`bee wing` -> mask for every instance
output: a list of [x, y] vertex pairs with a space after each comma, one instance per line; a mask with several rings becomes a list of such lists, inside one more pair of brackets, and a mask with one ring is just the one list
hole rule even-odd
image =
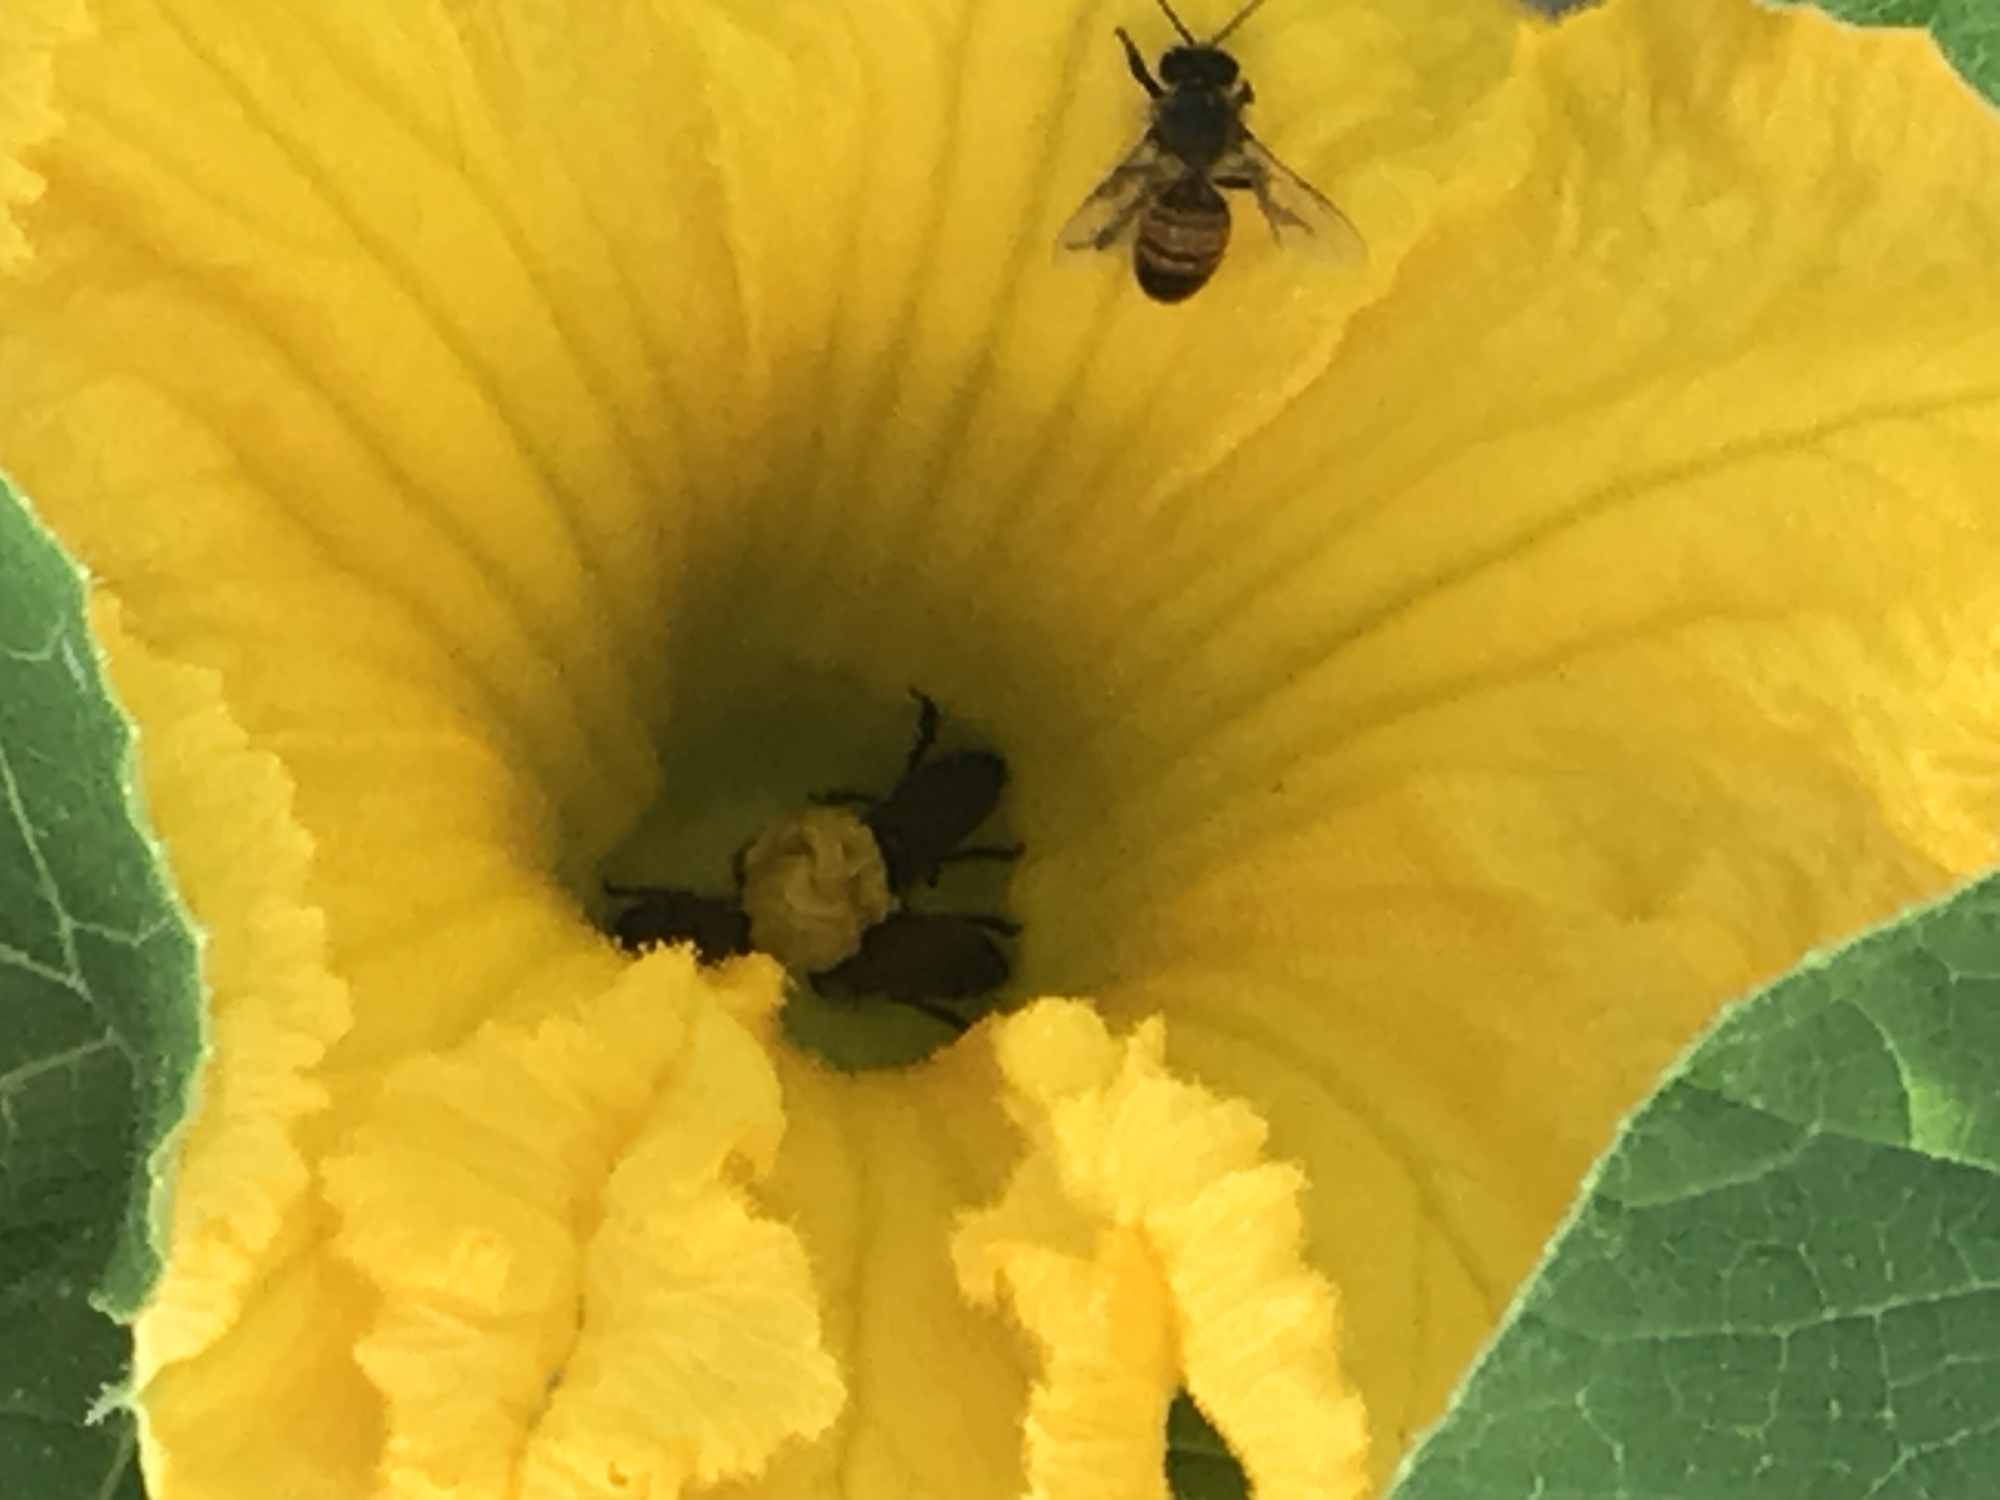
[[1011, 974], [1011, 962], [979, 919], [956, 914], [905, 910], [896, 913], [864, 931], [858, 951], [839, 965], [810, 976], [815, 989], [834, 996], [875, 997], [904, 1003], [933, 999], [966, 999], [983, 995], [1006, 983]]
[[1366, 246], [1355, 226], [1335, 204], [1279, 160], [1245, 128], [1236, 147], [1218, 163], [1211, 177], [1220, 185], [1247, 188], [1253, 192], [1275, 238], [1282, 244], [1299, 244], [1338, 261], [1357, 264], [1366, 258]]
[[625, 886], [606, 883], [605, 890], [613, 896], [638, 899], [617, 916], [609, 931], [619, 946], [634, 954], [652, 946], [692, 943], [701, 963], [710, 964], [751, 951], [749, 918], [734, 901], [669, 887]]
[[1058, 234], [1058, 247], [1067, 250], [1086, 249], [1103, 250], [1117, 243], [1131, 228], [1155, 188], [1180, 176], [1179, 162], [1165, 151], [1150, 129], [1144, 137], [1090, 193]]

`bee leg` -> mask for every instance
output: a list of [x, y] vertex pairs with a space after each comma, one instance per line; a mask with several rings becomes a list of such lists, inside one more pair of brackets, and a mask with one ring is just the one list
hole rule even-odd
[[1138, 48], [1124, 29], [1120, 27], [1114, 30], [1125, 51], [1129, 67], [1135, 78], [1152, 98], [1160, 98], [1164, 92], [1161, 85], [1153, 78]]
[[[956, 849], [936, 861], [940, 867], [946, 864], [969, 860], [1010, 861], [1020, 858], [1025, 851], [1025, 845], [1019, 843], [1008, 846], [973, 846]], [[935, 873], [930, 883], [936, 885]]]
[[906, 762], [903, 775], [907, 778], [921, 762], [933, 744], [937, 733], [940, 715], [935, 700], [913, 687], [909, 692], [919, 705], [919, 720], [917, 732]]
[[1017, 937], [1022, 929], [1020, 923], [991, 914], [957, 914], [958, 919], [970, 924], [1004, 936]]

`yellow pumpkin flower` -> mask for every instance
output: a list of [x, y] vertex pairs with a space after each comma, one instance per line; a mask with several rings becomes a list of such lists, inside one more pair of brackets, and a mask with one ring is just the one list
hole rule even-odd
[[[180, 1155], [163, 1278], [137, 1324], [133, 1392], [149, 1493], [175, 1497], [1160, 1497], [1175, 1392], [1202, 1408], [1264, 1500], [1370, 1494], [1443, 1404], [1623, 1113], [1728, 997], [1994, 859], [1995, 406], [2000, 135], [1927, 41], [1724, 0], [1614, 1], [1556, 26], [1499, 0], [1269, 0], [1228, 37], [1262, 147], [1339, 205], [1365, 257], [1270, 233], [1247, 191], [1209, 284], [1174, 306], [1144, 296], [1126, 252], [1055, 251], [1065, 221], [1146, 129], [1116, 26], [1152, 61], [1177, 38], [1154, 1], [602, 4], [18, 0], [0, 37], [0, 463], [94, 580], [96, 629], [139, 728], [145, 796], [204, 942], [211, 1052]], [[1010, 982], [963, 1013], [821, 996], [766, 955], [619, 950], [606, 881], [729, 896], [731, 854], [829, 787], [891, 788], [908, 744], [912, 686], [937, 699], [949, 742], [1001, 753], [1011, 773], [994, 821], [1026, 851], [894, 890], [849, 820], [791, 843], [841, 850], [837, 881], [788, 872], [783, 888], [869, 891], [813, 930], [829, 959], [907, 910], [1009, 916]], [[1200, 37], [1229, 16], [1178, 5]]]

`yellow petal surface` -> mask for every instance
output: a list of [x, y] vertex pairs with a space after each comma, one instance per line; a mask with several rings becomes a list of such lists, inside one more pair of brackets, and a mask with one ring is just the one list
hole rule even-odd
[[[964, 1304], [948, 1226], [1025, 1170], [982, 1032], [919, 1068], [845, 1078], [774, 1038], [754, 967], [708, 1000], [768, 1047], [787, 1127], [750, 1204], [765, 1125], [705, 1137], [710, 1186], [678, 1192], [686, 1243], [665, 1248], [627, 1176], [689, 1080], [686, 974], [604, 945], [599, 875], [657, 798], [661, 878], [722, 889], [730, 851], [808, 789], [894, 773], [912, 682], [1008, 755], [1020, 990], [1093, 994], [1116, 1028], [1164, 1012], [1169, 1074], [1255, 1110], [1268, 1160], [1302, 1168], [1305, 1264], [1338, 1285], [1380, 1471], [1457, 1377], [1617, 1116], [1724, 996], [1993, 856], [1991, 677], [1995, 216], [1989, 122], [1924, 42], [1721, 1], [1611, 5], [1544, 34], [1507, 5], [1267, 6], [1230, 42], [1255, 85], [1258, 138], [1342, 205], [1369, 247], [1359, 269], [1276, 248], [1246, 202], [1213, 284], [1180, 308], [1147, 303], [1121, 257], [1050, 253], [1063, 219], [1140, 135], [1145, 104], [1108, 33], [1125, 24], [1155, 56], [1170, 35], [1144, 5], [345, 5], [105, 0], [94, 37], [59, 53], [27, 267], [0, 287], [0, 454], [158, 652], [210, 671], [250, 750], [280, 761], [312, 853], [304, 884], [353, 1019], [320, 1072], [329, 1107], [299, 1142], [318, 1184], [303, 1242], [204, 1357], [163, 1372], [147, 1400], [176, 1411], [186, 1493], [354, 1496], [470, 1472], [550, 1486], [676, 1485], [768, 1448], [770, 1467], [721, 1495], [1017, 1495], [1027, 1481], [1021, 1419], [1056, 1367], [994, 1311]], [[773, 1276], [736, 1314], [795, 1343], [806, 1378], [757, 1384], [729, 1417], [685, 1396], [701, 1352], [636, 1373], [676, 1286], [720, 1308], [710, 1269], [735, 1254]], [[1138, 1370], [1166, 1368], [1172, 1283], [1117, 1234], [1067, 1281], [1081, 1391], [1121, 1337]], [[797, 1236], [848, 1400], [831, 1429], [792, 1251], [771, 1225]], [[554, 1076], [521, 1100], [549, 1137], [527, 1156], [470, 1080]], [[239, 1416], [281, 1363], [319, 1415], [246, 1434]], [[1130, 1437], [1138, 1396], [1108, 1375], [1062, 1430]], [[480, 1154], [433, 1204], [412, 1199], [457, 1144]], [[628, 1417], [643, 1406], [713, 1423], [687, 1442]], [[585, 1082], [597, 1011], [627, 1057]], [[513, 1453], [474, 1453], [451, 1423], [472, 1411]], [[403, 1256], [387, 1204], [435, 1230]], [[1277, 1218], [1286, 1181], [1244, 1168]], [[473, 1383], [426, 1385], [426, 1352]], [[1289, 1452], [1238, 1411], [1243, 1443]]]
[[[791, 1130], [763, 1196], [807, 1245], [843, 1369], [873, 1398], [816, 1448], [776, 1442], [823, 1426], [829, 1407], [802, 1302], [781, 1277], [741, 1315], [805, 1344], [795, 1386], [753, 1389], [702, 1438], [626, 1420], [675, 1403], [593, 1309], [643, 1345], [659, 1327], [643, 1285], [689, 1286], [725, 1257], [797, 1267], [723, 1184], [681, 1197], [687, 1243], [676, 1251], [611, 1186], [648, 1140], [628, 1098], [576, 1082], [577, 1031], [603, 1024], [661, 1071], [672, 1067], [624, 1007], [621, 963], [590, 930], [598, 869], [662, 784], [681, 810], [702, 803], [701, 752], [753, 781], [778, 757], [801, 786], [832, 779], [842, 747], [874, 746], [906, 680], [951, 691], [1044, 633], [1038, 616], [981, 589], [1021, 560], [1015, 510], [1050, 537], [1074, 535], [1109, 448], [1167, 444], [1183, 471], [1226, 441], [1220, 430], [1151, 417], [1160, 387], [1093, 369], [1104, 346], [1163, 370], [1177, 327], [1132, 306], [1129, 268], [1110, 257], [1047, 265], [1055, 227], [1137, 133], [1144, 107], [1111, 39], [1109, 11], [795, 7], [286, 6], [201, 0], [105, 0], [94, 36], [57, 57], [58, 134], [31, 161], [50, 187], [26, 224], [36, 259], [0, 291], [0, 451], [156, 649], [214, 671], [252, 746], [281, 760], [313, 852], [306, 885], [353, 1020], [321, 1072], [329, 1108], [305, 1141], [315, 1192], [290, 1261], [253, 1288], [207, 1359], [162, 1370], [148, 1396], [178, 1414], [172, 1491], [356, 1496], [376, 1484], [670, 1485], [775, 1450], [763, 1487], [1010, 1494], [1018, 1480], [1025, 1360], [1007, 1329], [959, 1299], [944, 1238], [953, 1215], [994, 1190], [1012, 1149], [975, 1048], [918, 1076], [849, 1080], [780, 1052]], [[1511, 20], [1438, 6], [1431, 15], [1358, 8], [1337, 31], [1277, 12], [1243, 41], [1265, 93], [1263, 127], [1368, 226], [1375, 259], [1337, 304], [1254, 320], [1242, 353], [1282, 374], [1330, 343], [1359, 289], [1384, 275], [1465, 154], [1518, 148], [1469, 117], [1505, 74]], [[310, 1431], [231, 1420], [282, 1365], [318, 1397]], [[550, 1133], [541, 1152], [475, 1114], [482, 1066]], [[1232, 409], [1229, 367], [1189, 356], [1187, 395], [1242, 431], [1273, 398]], [[1292, 294], [1282, 261], [1247, 238], [1229, 268], [1272, 309]], [[530, 1104], [521, 1078], [543, 1065], [578, 1092]], [[1046, 696], [1011, 670], [985, 718]], [[745, 756], [744, 713], [780, 722]], [[1336, 110], [1309, 109], [1315, 78], [1338, 84]]]
[[999, 1205], [969, 1217], [956, 1239], [955, 1260], [964, 1291], [983, 1304], [1005, 1298], [1044, 1351], [1045, 1368], [1027, 1417], [1029, 1493], [1051, 1500], [1090, 1496], [1166, 1500], [1164, 1426], [1169, 1399], [1184, 1384], [1231, 1445], [1261, 1496], [1286, 1500], [1363, 1495], [1367, 1476], [1364, 1412], [1336, 1357], [1338, 1305], [1333, 1288], [1300, 1260], [1302, 1176], [1295, 1168], [1262, 1160], [1266, 1128], [1252, 1110], [1172, 1077], [1164, 1065], [1164, 1027], [1155, 1019], [1117, 1042], [1087, 1006], [1043, 1001], [1006, 1023], [997, 1041], [1011, 1107], [1029, 1140], [1027, 1154]]
[[145, 726], [140, 765], [182, 894], [196, 912], [226, 913], [203, 947], [212, 1040], [200, 1106], [185, 1131], [165, 1276], [134, 1331], [149, 1475], [159, 1491], [360, 1492], [371, 1443], [383, 1443], [388, 1494], [511, 1494], [558, 1497], [607, 1493], [650, 1481], [658, 1493], [760, 1466], [779, 1440], [827, 1426], [842, 1388], [819, 1344], [816, 1299], [795, 1235], [760, 1218], [727, 1178], [768, 1171], [782, 1124], [766, 1052], [749, 1030], [775, 991], [748, 965], [734, 991], [695, 998], [685, 954], [664, 955], [633, 971], [587, 1017], [546, 1021], [530, 1036], [490, 1027], [455, 1054], [405, 1064], [384, 1083], [369, 1121], [322, 1171], [331, 1205], [347, 1219], [341, 1254], [373, 1282], [374, 1324], [355, 1354], [387, 1410], [322, 1336], [361, 1288], [315, 1245], [324, 1212], [296, 1136], [328, 1102], [314, 1067], [346, 1023], [346, 993], [323, 965], [322, 918], [298, 900], [311, 848], [288, 814], [288, 787], [275, 758], [249, 749], [216, 698], [213, 674], [164, 661], [127, 634], [111, 601], [99, 598], [93, 620], [123, 699]]
[[1173, 1063], [1266, 1113], [1275, 1151], [1345, 1190], [1307, 1200], [1313, 1260], [1333, 1273], [1351, 1310], [1350, 1354], [1385, 1453], [1427, 1420], [1528, 1267], [1610, 1128], [1716, 1005], [1827, 942], [1989, 864], [1995, 856], [1993, 473], [2000, 369], [2000, 219], [1991, 118], [1919, 36], [1848, 32], [1813, 16], [1719, 3], [1593, 11], [1529, 45], [1521, 97], [1539, 144], [1515, 192], [1436, 228], [1293, 409], [1199, 492], [1210, 515], [1146, 581], [1146, 603], [1090, 641], [1132, 674], [1121, 714], [1120, 796], [1079, 794], [1032, 813], [1031, 828], [1091, 820], [1075, 872], [1026, 871], [1044, 941], [1098, 944], [1085, 981], [1117, 1016], [1166, 1010]]
[[[521, 1155], [505, 1132], [469, 1133], [411, 1130], [408, 1076], [520, 1105], [465, 1082], [467, 1066], [573, 1068], [626, 1041], [628, 1066], [665, 1075], [664, 1043], [631, 1015], [668, 1004], [657, 965], [603, 1019], [611, 1038], [589, 1053], [574, 1012], [624, 974], [571, 894], [655, 774], [626, 680], [628, 641], [660, 625], [611, 620], [603, 558], [625, 554], [637, 496], [674, 464], [629, 442], [598, 398], [593, 356], [542, 298], [501, 194], [426, 133], [441, 121], [384, 108], [398, 86], [421, 112], [449, 91], [459, 40], [439, 17], [379, 28], [239, 6], [110, 6], [94, 41], [58, 59], [65, 130], [37, 163], [59, 185], [36, 211], [36, 261], [8, 291], [6, 453], [100, 575], [115, 579], [144, 640], [215, 671], [256, 752], [282, 761], [312, 843], [306, 897], [325, 913], [327, 959], [353, 999], [353, 1022], [322, 1075], [331, 1107], [304, 1143], [316, 1179], [298, 1204], [297, 1165], [190, 1134], [182, 1212], [198, 1225], [147, 1323], [148, 1471], [157, 1494], [354, 1497], [379, 1492], [493, 1493], [584, 1494], [755, 1470], [784, 1439], [822, 1429], [839, 1403], [794, 1235], [757, 1215], [720, 1151], [705, 1164], [713, 1180], [650, 1203], [646, 1111], [601, 1079], [536, 1192], [505, 1192], [535, 1161], [460, 1159], [422, 1182], [420, 1215], [399, 1173], [454, 1146]], [[195, 854], [237, 874], [190, 893], [205, 924], [257, 932], [260, 864], [229, 846]], [[252, 1100], [301, 1061], [277, 1044], [241, 1071], [223, 1011], [210, 1097]], [[683, 1357], [679, 1417], [644, 1346], [707, 1326]], [[237, 1024], [283, 1030], [286, 976], [275, 966]], [[718, 1340], [743, 1337], [767, 1356], [763, 1377], [731, 1348], [735, 1383], [698, 1379]], [[231, 762], [214, 756], [208, 803], [242, 796]], [[382, 1250], [412, 1223], [436, 1230], [423, 1257]], [[209, 831], [200, 796], [177, 826], [186, 841]], [[776, 1132], [766, 1087], [757, 1156], [766, 1161]], [[566, 510], [617, 498], [615, 523]], [[458, 322], [476, 313], [497, 336], [489, 349]], [[273, 900], [300, 858], [270, 861]], [[282, 1094], [261, 1126], [283, 1145]]]
[[[759, 1467], [781, 1439], [825, 1429], [841, 1402], [841, 1384], [819, 1347], [816, 1296], [795, 1236], [753, 1212], [740, 1183], [769, 1169], [782, 1128], [775, 1078], [757, 1039], [694, 980], [691, 959], [681, 951], [650, 958], [582, 1012], [522, 1028], [493, 1024], [450, 1053], [404, 1063], [387, 1077], [370, 1119], [327, 1167], [330, 1198], [344, 1221], [338, 1248], [381, 1289], [383, 1311], [359, 1346], [358, 1361], [387, 1399], [387, 1489], [401, 1496], [521, 1493], [550, 1499], [634, 1490], [661, 1496]], [[751, 1006], [770, 1003], [768, 981], [743, 995]]]
[[[326, 966], [322, 918], [304, 899], [311, 842], [291, 816], [291, 785], [275, 757], [250, 748], [220, 700], [214, 675], [160, 658], [125, 631], [114, 601], [100, 593], [93, 600], [93, 629], [106, 652], [119, 698], [143, 726], [139, 757], [145, 800], [161, 833], [176, 884], [192, 910], [230, 915], [204, 932], [202, 968], [209, 995], [208, 1054], [198, 1104], [181, 1138], [181, 1165], [171, 1193], [164, 1276], [135, 1327], [134, 1386], [144, 1390], [163, 1369], [199, 1366], [220, 1341], [243, 1334], [241, 1309], [313, 1233], [315, 1207], [300, 1132], [327, 1104], [315, 1067], [348, 1023], [348, 996]], [[273, 1370], [263, 1392], [276, 1428], [288, 1410], [302, 1416], [320, 1392], [306, 1369], [294, 1364]], [[171, 1405], [142, 1404], [156, 1474], [171, 1476], [170, 1445], [183, 1436]]]
[[14, 210], [38, 196], [43, 180], [23, 161], [24, 153], [59, 128], [50, 99], [53, 52], [59, 44], [83, 32], [86, 22], [85, 0], [19, 0], [10, 6], [0, 36], [0, 272], [18, 267], [28, 256], [28, 247], [14, 219]]

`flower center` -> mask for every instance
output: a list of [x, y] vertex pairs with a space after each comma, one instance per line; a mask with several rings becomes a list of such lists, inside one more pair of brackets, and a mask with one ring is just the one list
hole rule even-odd
[[[918, 720], [900, 774], [874, 791], [809, 786], [790, 807], [757, 825], [745, 816], [737, 830], [754, 832], [729, 855], [729, 881], [606, 882], [605, 891], [617, 904], [606, 931], [635, 954], [661, 944], [692, 944], [701, 963], [722, 963], [753, 951], [775, 957], [793, 976], [785, 1013], [787, 1038], [847, 1069], [906, 1064], [956, 1037], [997, 1006], [1013, 974], [1012, 942], [1020, 927], [994, 911], [1021, 845], [974, 840], [1000, 813], [1008, 773], [1005, 758], [990, 748], [939, 748], [944, 715], [929, 696], [913, 691]], [[633, 863], [673, 844], [655, 833], [633, 855]]]

